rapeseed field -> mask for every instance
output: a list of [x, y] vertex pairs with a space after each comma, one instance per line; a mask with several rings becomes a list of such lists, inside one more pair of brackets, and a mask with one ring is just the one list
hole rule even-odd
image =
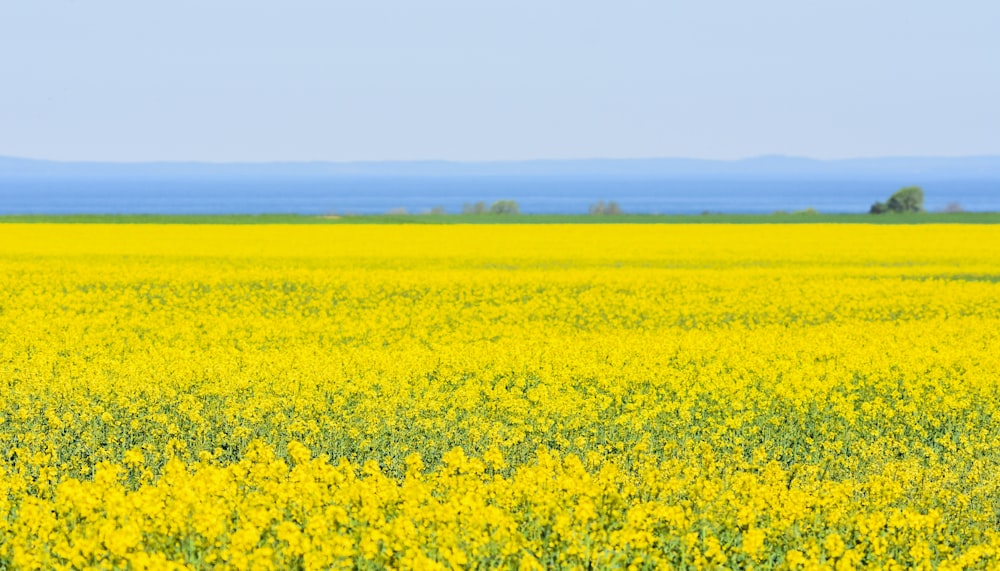
[[0, 569], [101, 569], [994, 569], [1000, 563], [1000, 226], [738, 225], [310, 226], [6, 225], [0, 235]]

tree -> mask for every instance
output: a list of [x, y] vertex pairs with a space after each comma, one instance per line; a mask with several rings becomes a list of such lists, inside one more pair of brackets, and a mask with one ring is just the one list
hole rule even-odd
[[880, 214], [888, 212], [895, 213], [903, 213], [924, 212], [924, 194], [922, 188], [918, 186], [911, 186], [899, 189], [890, 197], [886, 203], [877, 202], [871, 206], [870, 213], [875, 214]]
[[480, 201], [475, 203], [470, 204], [468, 203], [463, 205], [462, 210], [462, 214], [483, 214], [486, 210], [486, 206], [484, 202]]
[[899, 190], [890, 197], [887, 203], [887, 208], [892, 212], [920, 212], [924, 211], [924, 194], [922, 188], [915, 186], [911, 186]]
[[589, 213], [592, 215], [619, 215], [623, 213], [617, 202], [613, 201], [606, 203], [599, 201], [595, 204], [592, 204], [589, 209]]
[[500, 200], [493, 203], [490, 207], [490, 212], [496, 214], [517, 214], [520, 212], [517, 202], [512, 200]]

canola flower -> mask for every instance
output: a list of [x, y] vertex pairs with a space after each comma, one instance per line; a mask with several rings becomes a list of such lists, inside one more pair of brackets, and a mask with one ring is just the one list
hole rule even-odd
[[562, 568], [681, 569], [992, 569], [1000, 566], [1000, 278], [1000, 229], [990, 226], [569, 226], [205, 226], [0, 224], [0, 560], [0, 567], [23, 569], [380, 569]]

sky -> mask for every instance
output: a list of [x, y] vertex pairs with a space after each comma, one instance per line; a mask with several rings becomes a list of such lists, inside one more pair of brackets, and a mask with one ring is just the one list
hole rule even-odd
[[1000, 155], [1000, 3], [995, 0], [684, 1], [471, 1], [195, 0], [5, 0], [0, 3], [0, 155], [78, 161], [230, 161], [491, 160], [660, 157], [729, 159], [776, 154], [832, 159], [850, 157]]

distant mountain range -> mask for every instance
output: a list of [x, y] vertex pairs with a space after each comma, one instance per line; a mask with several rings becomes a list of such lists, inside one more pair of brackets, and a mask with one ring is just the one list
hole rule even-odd
[[916, 184], [934, 180], [1000, 180], [1000, 156], [940, 157], [909, 157], [824, 160], [782, 156], [766, 156], [740, 160], [710, 160], [667, 158], [505, 161], [489, 162], [411, 161], [233, 163], [163, 162], [133, 163], [66, 162], [0, 157], [0, 178], [111, 178], [134, 179], [184, 178], [213, 179], [279, 178], [327, 179], [332, 178], [412, 177], [532, 177], [587, 178], [600, 177], [652, 179], [834, 180], [853, 179], [890, 179]]

